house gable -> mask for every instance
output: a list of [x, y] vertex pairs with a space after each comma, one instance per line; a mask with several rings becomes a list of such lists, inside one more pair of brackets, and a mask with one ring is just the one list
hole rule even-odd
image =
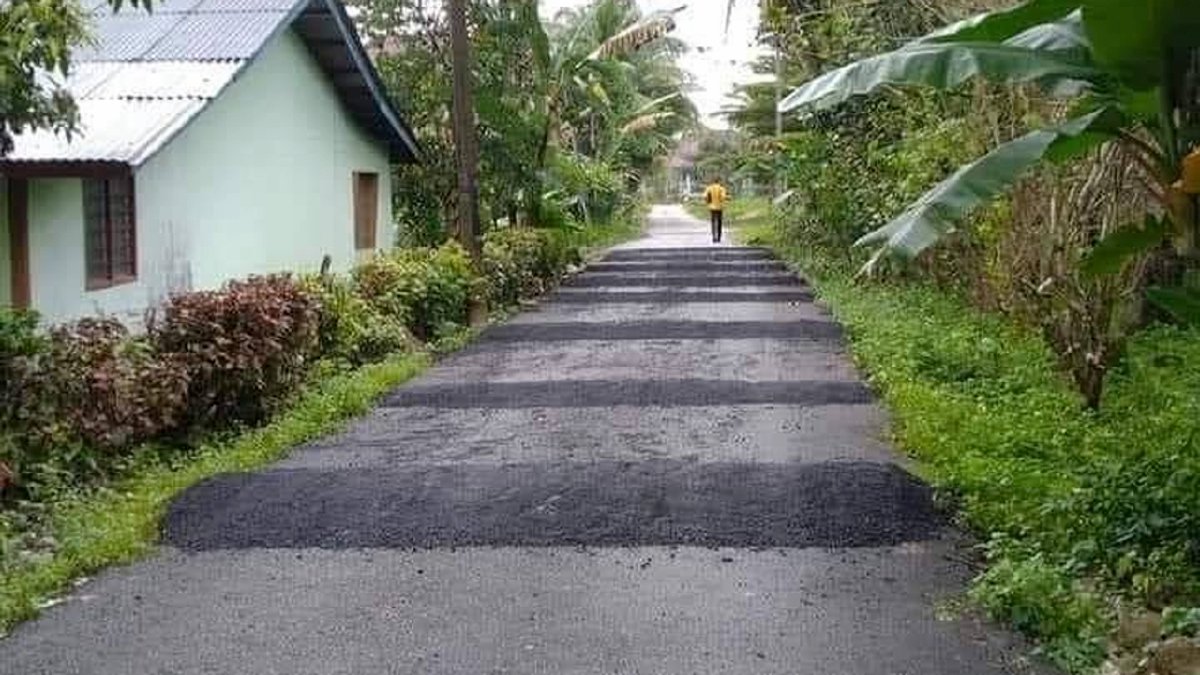
[[105, 3], [94, 11], [97, 43], [76, 53], [76, 66], [64, 85], [76, 99], [80, 112], [80, 131], [69, 139], [47, 130], [17, 135], [13, 152], [0, 161], [0, 170], [11, 175], [69, 175], [92, 163], [121, 163], [138, 167], [157, 152], [227, 88], [281, 33], [292, 31], [303, 40], [338, 95], [347, 114], [388, 151], [394, 161], [415, 161], [419, 150], [410, 130], [395, 112], [339, 0], [161, 0], [152, 14], [128, 9], [113, 15]]

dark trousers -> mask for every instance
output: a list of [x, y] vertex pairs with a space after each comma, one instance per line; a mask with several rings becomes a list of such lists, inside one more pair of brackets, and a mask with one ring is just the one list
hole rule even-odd
[[712, 231], [713, 242], [716, 243], [720, 242], [722, 237], [723, 217], [723, 210], [710, 210], [711, 225]]

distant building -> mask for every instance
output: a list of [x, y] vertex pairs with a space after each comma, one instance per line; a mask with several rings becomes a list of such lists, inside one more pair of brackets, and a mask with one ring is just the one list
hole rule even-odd
[[106, 3], [92, 0], [96, 43], [79, 51], [66, 85], [79, 103], [81, 131], [70, 139], [44, 131], [17, 136], [14, 151], [0, 161], [0, 303], [36, 309], [50, 322], [103, 313], [133, 322], [172, 292], [214, 288], [229, 279], [276, 271], [317, 269], [327, 254], [337, 270], [349, 268], [359, 257], [391, 243], [390, 162], [415, 162], [418, 150], [411, 132], [391, 105], [343, 7], [337, 0], [156, 0], [152, 13], [127, 8], [114, 15]]

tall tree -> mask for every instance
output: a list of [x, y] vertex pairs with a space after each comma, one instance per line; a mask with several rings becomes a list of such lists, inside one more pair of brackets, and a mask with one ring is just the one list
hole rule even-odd
[[480, 257], [478, 193], [477, 175], [478, 169], [478, 149], [475, 128], [475, 113], [472, 99], [470, 42], [466, 22], [466, 0], [447, 0], [447, 14], [449, 19], [452, 63], [453, 91], [453, 125], [457, 159], [458, 183], [458, 207], [456, 217], [456, 237], [477, 261]]

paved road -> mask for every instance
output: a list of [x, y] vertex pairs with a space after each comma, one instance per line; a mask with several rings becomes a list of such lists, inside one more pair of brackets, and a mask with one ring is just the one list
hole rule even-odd
[[394, 394], [343, 433], [300, 449], [265, 473], [219, 477], [186, 492], [170, 510], [162, 553], [147, 561], [106, 573], [0, 643], [0, 673], [17, 675], [504, 673], [943, 675], [1020, 672], [1023, 647], [1004, 633], [969, 620], [938, 620], [937, 602], [960, 591], [966, 575], [956, 537], [932, 506], [928, 489], [902, 469], [882, 439], [883, 416], [845, 356], [837, 328], [801, 283], [760, 250], [708, 245], [705, 225], [672, 207], [655, 209], [648, 237], [616, 250], [534, 311], [524, 313]]

